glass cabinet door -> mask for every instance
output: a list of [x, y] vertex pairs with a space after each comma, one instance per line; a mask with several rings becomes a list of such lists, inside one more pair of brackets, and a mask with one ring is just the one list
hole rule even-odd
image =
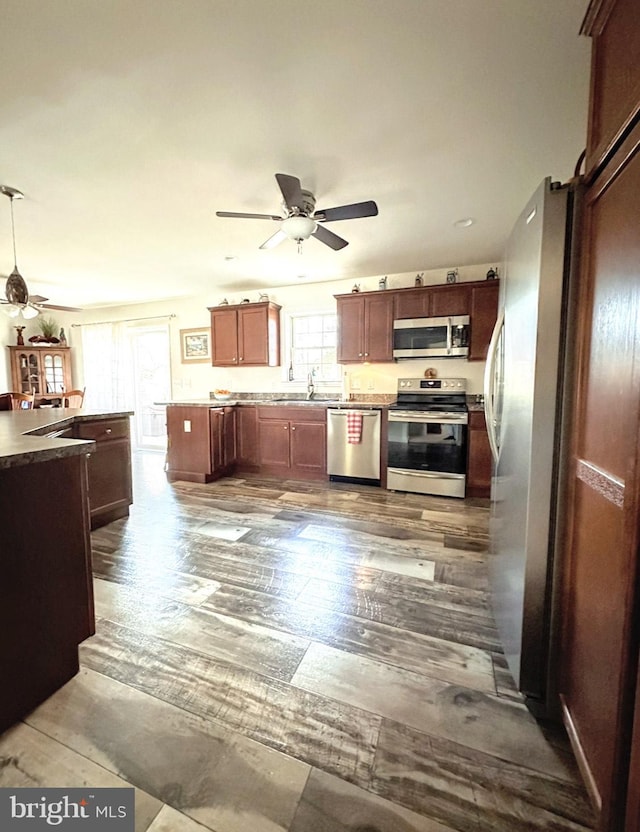
[[18, 359], [19, 377], [19, 392], [26, 393], [33, 393], [37, 394], [41, 392], [40, 387], [40, 375], [39, 356], [37, 353], [24, 351], [19, 353]]
[[44, 378], [46, 388], [45, 393], [64, 393], [64, 376], [63, 359], [60, 354], [45, 353], [43, 357]]

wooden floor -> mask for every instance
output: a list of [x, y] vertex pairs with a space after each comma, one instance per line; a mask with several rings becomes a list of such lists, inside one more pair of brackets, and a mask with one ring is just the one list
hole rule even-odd
[[81, 673], [20, 723], [0, 737], [0, 786], [136, 786], [136, 832], [277, 832], [464, 832], [591, 829], [593, 817], [562, 730], [538, 725], [522, 704], [505, 667], [489, 605], [486, 574], [488, 504], [393, 493], [374, 488], [228, 478], [209, 485], [166, 483], [159, 454], [137, 454], [132, 515], [92, 533], [98, 634], [81, 646]]

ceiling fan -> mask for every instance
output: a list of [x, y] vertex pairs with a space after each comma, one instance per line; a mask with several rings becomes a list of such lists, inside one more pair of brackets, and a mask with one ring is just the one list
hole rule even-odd
[[26, 282], [18, 270], [17, 264], [13, 207], [14, 200], [24, 198], [24, 194], [18, 190], [6, 185], [0, 185], [0, 192], [10, 199], [11, 209], [11, 222], [14, 258], [14, 268], [10, 275], [0, 275], [0, 277], [6, 277], [5, 293], [6, 299], [0, 299], [0, 303], [6, 307], [5, 312], [10, 317], [17, 317], [21, 316], [26, 319], [35, 318], [43, 309], [51, 309], [67, 311], [81, 311], [77, 308], [50, 304], [46, 303], [48, 298], [38, 295], [30, 295]]
[[375, 201], [368, 201], [315, 211], [315, 196], [310, 191], [302, 189], [300, 180], [296, 177], [276, 172], [275, 177], [283, 197], [283, 216], [268, 214], [244, 213], [217, 211], [215, 216], [255, 219], [265, 219], [281, 222], [280, 229], [261, 245], [259, 249], [268, 249], [274, 247], [286, 239], [293, 239], [297, 244], [300, 253], [302, 242], [312, 236], [334, 250], [339, 250], [347, 246], [348, 242], [320, 224], [334, 221], [374, 216], [379, 213]]

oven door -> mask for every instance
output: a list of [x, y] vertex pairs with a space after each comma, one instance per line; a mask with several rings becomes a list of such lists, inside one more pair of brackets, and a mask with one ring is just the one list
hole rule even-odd
[[396, 410], [388, 413], [388, 452], [387, 485], [389, 489], [445, 496], [464, 497], [466, 478], [468, 413], [454, 412], [406, 411]]

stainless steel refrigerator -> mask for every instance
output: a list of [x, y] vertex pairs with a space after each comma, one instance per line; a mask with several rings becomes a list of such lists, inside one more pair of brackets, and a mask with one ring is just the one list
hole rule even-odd
[[561, 525], [558, 508], [564, 485], [563, 476], [568, 451], [567, 430], [571, 397], [572, 361], [572, 332], [574, 327], [580, 190], [577, 182], [562, 186], [548, 178], [541, 183], [518, 218], [507, 244], [500, 288], [499, 315], [490, 346], [485, 375], [485, 410], [493, 457], [489, 568], [493, 608], [509, 669], [534, 715], [557, 719], [558, 713], [556, 686], [559, 584], [562, 570]]

